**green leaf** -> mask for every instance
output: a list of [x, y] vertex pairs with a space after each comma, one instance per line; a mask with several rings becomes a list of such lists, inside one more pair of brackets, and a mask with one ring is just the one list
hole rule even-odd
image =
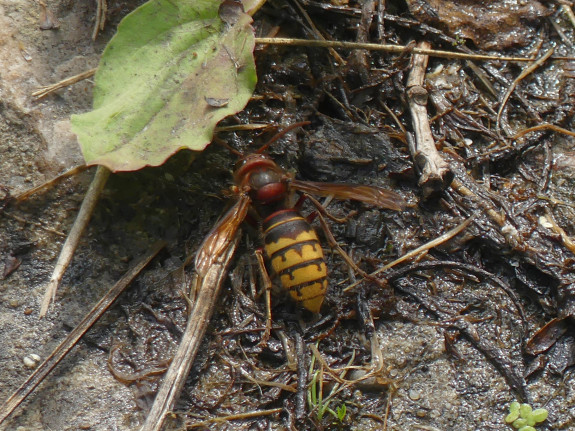
[[511, 403], [509, 408], [510, 412], [519, 411], [520, 405], [520, 403], [516, 401], [515, 401]]
[[147, 165], [156, 166], [162, 164], [170, 155], [183, 148], [201, 151], [211, 141], [214, 128], [218, 121], [243, 109], [254, 91], [256, 80], [255, 65], [253, 57], [254, 36], [250, 17], [230, 2], [221, 3], [213, 0], [151, 0], [127, 16], [120, 24], [117, 33], [104, 50], [95, 79], [93, 111], [72, 117], [73, 131], [77, 134], [87, 165], [102, 164], [114, 171], [137, 170]]
[[318, 372], [314, 372], [316, 373], [313, 373], [311, 382], [308, 388], [308, 404], [310, 408], [310, 410], [314, 409], [316, 407], [318, 403], [317, 396], [317, 385], [316, 387], [317, 382]]
[[535, 421], [537, 424], [546, 420], [548, 416], [548, 412], [546, 409], [540, 408], [533, 411], [531, 416]]
[[337, 410], [337, 417], [340, 422], [344, 422], [343, 421], [346, 415], [346, 407], [345, 403], [338, 407]]
[[505, 418], [505, 422], [509, 424], [513, 422], [519, 418], [519, 410], [517, 409], [510, 412]]
[[528, 404], [527, 403], [523, 403], [520, 407], [520, 415], [522, 418], [526, 418], [531, 415], [532, 411], [532, 407]]

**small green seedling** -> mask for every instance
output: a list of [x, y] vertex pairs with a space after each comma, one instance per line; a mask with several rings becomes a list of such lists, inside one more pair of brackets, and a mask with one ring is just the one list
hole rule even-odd
[[[308, 405], [311, 411], [316, 413], [317, 420], [321, 422], [324, 417], [325, 413], [328, 413], [338, 420], [341, 425], [344, 421], [347, 413], [346, 403], [342, 403], [335, 411], [331, 408], [329, 406], [333, 399], [340, 389], [340, 385], [337, 383], [333, 385], [329, 394], [325, 398], [323, 392], [324, 386], [323, 373], [322, 369], [315, 370], [315, 363], [316, 359], [314, 355], [311, 360], [310, 373], [312, 377], [310, 384], [308, 387], [307, 397]], [[353, 360], [353, 356], [350, 362]]]
[[337, 417], [340, 423], [343, 423], [346, 413], [346, 406], [347, 405], [343, 404], [341, 406], [336, 409]]
[[341, 423], [344, 421], [347, 411], [345, 403], [341, 404], [335, 411], [328, 406], [332, 402], [332, 397], [337, 389], [332, 390], [328, 397], [324, 398], [323, 393], [323, 379], [321, 371], [315, 371], [312, 378], [308, 391], [308, 404], [311, 410], [317, 412], [317, 418], [321, 423], [325, 413], [329, 413]]
[[546, 420], [548, 416], [548, 411], [542, 408], [533, 410], [531, 406], [525, 403], [521, 404], [518, 402], [512, 402], [509, 408], [509, 414], [505, 417], [505, 422], [512, 425], [516, 429], [519, 431], [537, 431], [533, 426]]

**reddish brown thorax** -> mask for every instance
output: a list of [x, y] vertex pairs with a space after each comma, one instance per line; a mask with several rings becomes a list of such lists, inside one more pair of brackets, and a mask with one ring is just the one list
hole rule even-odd
[[247, 189], [251, 198], [254, 203], [264, 205], [279, 202], [286, 198], [288, 191], [287, 183], [290, 179], [285, 173], [272, 159], [265, 155], [257, 154], [250, 154], [241, 159], [236, 165], [234, 173], [234, 179], [237, 186], [241, 189]]

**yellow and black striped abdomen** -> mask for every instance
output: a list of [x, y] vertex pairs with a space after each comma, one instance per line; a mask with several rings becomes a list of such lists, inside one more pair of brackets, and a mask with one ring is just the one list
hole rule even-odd
[[313, 312], [319, 312], [322, 303], [327, 289], [327, 270], [321, 245], [315, 232], [308, 222], [294, 209], [279, 210], [263, 221], [264, 241], [264, 247], [270, 268], [274, 275], [279, 278], [283, 288], [287, 289], [294, 300], [301, 303], [303, 307]]

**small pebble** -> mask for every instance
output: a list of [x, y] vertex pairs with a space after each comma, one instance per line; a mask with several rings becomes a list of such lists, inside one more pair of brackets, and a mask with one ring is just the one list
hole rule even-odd
[[23, 357], [23, 362], [26, 367], [32, 369], [36, 368], [41, 359], [39, 355], [35, 354], [29, 354], [31, 355]]
[[416, 401], [420, 399], [421, 398], [421, 394], [420, 391], [413, 389], [411, 389], [408, 394], [409, 398], [413, 401]]
[[539, 224], [544, 227], [550, 229], [554, 228], [553, 227], [553, 224], [544, 216], [540, 216], [539, 220]]

